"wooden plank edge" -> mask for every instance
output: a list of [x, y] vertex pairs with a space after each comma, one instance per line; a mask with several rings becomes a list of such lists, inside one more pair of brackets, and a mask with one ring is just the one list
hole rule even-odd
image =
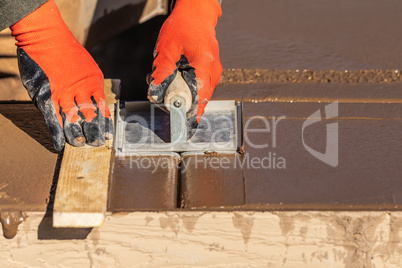
[[[53, 212], [53, 227], [58, 228], [75, 228], [98, 227], [102, 225], [105, 217], [104, 212], [106, 209], [107, 205], [108, 185], [105, 191], [101, 195], [102, 202], [104, 205], [98, 211], [78, 212], [65, 211], [60, 207], [63, 202], [59, 202], [57, 196], [57, 188], [56, 188], [54, 209]], [[120, 94], [120, 80], [116, 79], [105, 79], [104, 82], [106, 101], [115, 123], [115, 109], [114, 107]], [[67, 144], [64, 153], [68, 152], [68, 154], [83, 153], [92, 153], [90, 149], [97, 149], [88, 145], [78, 148]], [[110, 159], [112, 152], [113, 139], [105, 142], [104, 148], [110, 151], [110, 156], [107, 162], [110, 163]], [[101, 183], [109, 184], [109, 179], [110, 165], [109, 168], [105, 173]], [[61, 167], [60, 174], [65, 173], [61, 171], [68, 169], [68, 165], [66, 165], [63, 156], [63, 161]], [[83, 168], [87, 170], [87, 167]], [[101, 148], [103, 147], [96, 147]]]

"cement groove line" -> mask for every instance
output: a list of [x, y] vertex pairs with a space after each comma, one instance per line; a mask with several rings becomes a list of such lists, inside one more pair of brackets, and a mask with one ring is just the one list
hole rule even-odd
[[402, 82], [401, 70], [345, 70], [341, 71], [333, 70], [279, 70], [257, 69], [224, 69], [222, 75], [221, 84], [244, 84], [267, 83], [379, 83], [383, 84], [400, 83]]

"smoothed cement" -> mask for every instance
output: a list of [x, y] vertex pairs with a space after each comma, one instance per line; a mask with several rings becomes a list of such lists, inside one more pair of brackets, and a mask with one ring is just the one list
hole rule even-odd
[[[44, 139], [51, 139], [46, 129], [39, 136], [35, 131], [41, 132], [42, 127], [46, 126], [42, 120], [41, 115], [32, 104], [17, 104], [4, 106], [0, 104], [0, 113], [5, 108], [9, 111], [13, 108], [13, 117], [10, 116], [10, 120], [0, 114], [0, 159], [1, 163], [0, 168], [0, 209], [34, 210], [45, 211], [48, 202], [58, 155], [48, 150], [32, 137], [41, 137], [39, 141], [45, 144]], [[33, 136], [30, 136], [15, 125], [25, 122], [24, 129]], [[30, 114], [35, 116], [28, 120]], [[34, 120], [36, 116], [39, 120]]]

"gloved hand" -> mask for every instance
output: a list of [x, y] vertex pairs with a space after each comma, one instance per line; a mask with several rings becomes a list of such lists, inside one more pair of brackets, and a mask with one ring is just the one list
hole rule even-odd
[[183, 77], [190, 89], [192, 94], [193, 102], [192, 108], [187, 112], [187, 119], [194, 124], [198, 124], [208, 102], [212, 95], [214, 89], [220, 80], [222, 73], [222, 67], [219, 56], [219, 46], [216, 37], [215, 29], [218, 19], [222, 13], [221, 8], [217, 0], [176, 0], [175, 6], [171, 14], [161, 28], [154, 54], [153, 72], [146, 78], [149, 84], [148, 95], [148, 99], [154, 103], [159, 103], [163, 102], [166, 90], [175, 77], [179, 68], [182, 72]]
[[10, 28], [17, 41], [17, 50], [21, 79], [31, 98], [42, 113], [50, 131], [55, 149], [60, 152], [63, 148], [66, 140], [74, 146], [82, 146], [86, 144], [97, 146], [104, 144], [105, 139], [111, 138], [113, 134], [113, 126], [109, 111], [106, 105], [103, 89], [103, 75], [95, 62], [89, 54], [79, 43], [65, 24], [53, 0], [50, 0], [44, 4]]

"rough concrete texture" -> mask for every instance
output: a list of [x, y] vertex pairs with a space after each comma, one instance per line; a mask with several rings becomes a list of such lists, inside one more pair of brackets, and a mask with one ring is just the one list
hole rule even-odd
[[180, 172], [180, 196], [181, 202], [180, 206], [183, 208], [203, 208], [225, 206], [239, 206], [244, 204], [245, 198], [243, 170], [239, 167], [234, 167], [236, 162], [242, 161], [241, 155], [235, 154], [206, 154], [188, 153], [182, 158]]
[[177, 181], [178, 169], [180, 158], [177, 156], [166, 155], [154, 156], [133, 156], [126, 157], [116, 157], [112, 159], [111, 176], [108, 205], [108, 210], [117, 212], [120, 211], [129, 211], [145, 209], [156, 210], [162, 209], [165, 210], [176, 208], [177, 200]]

